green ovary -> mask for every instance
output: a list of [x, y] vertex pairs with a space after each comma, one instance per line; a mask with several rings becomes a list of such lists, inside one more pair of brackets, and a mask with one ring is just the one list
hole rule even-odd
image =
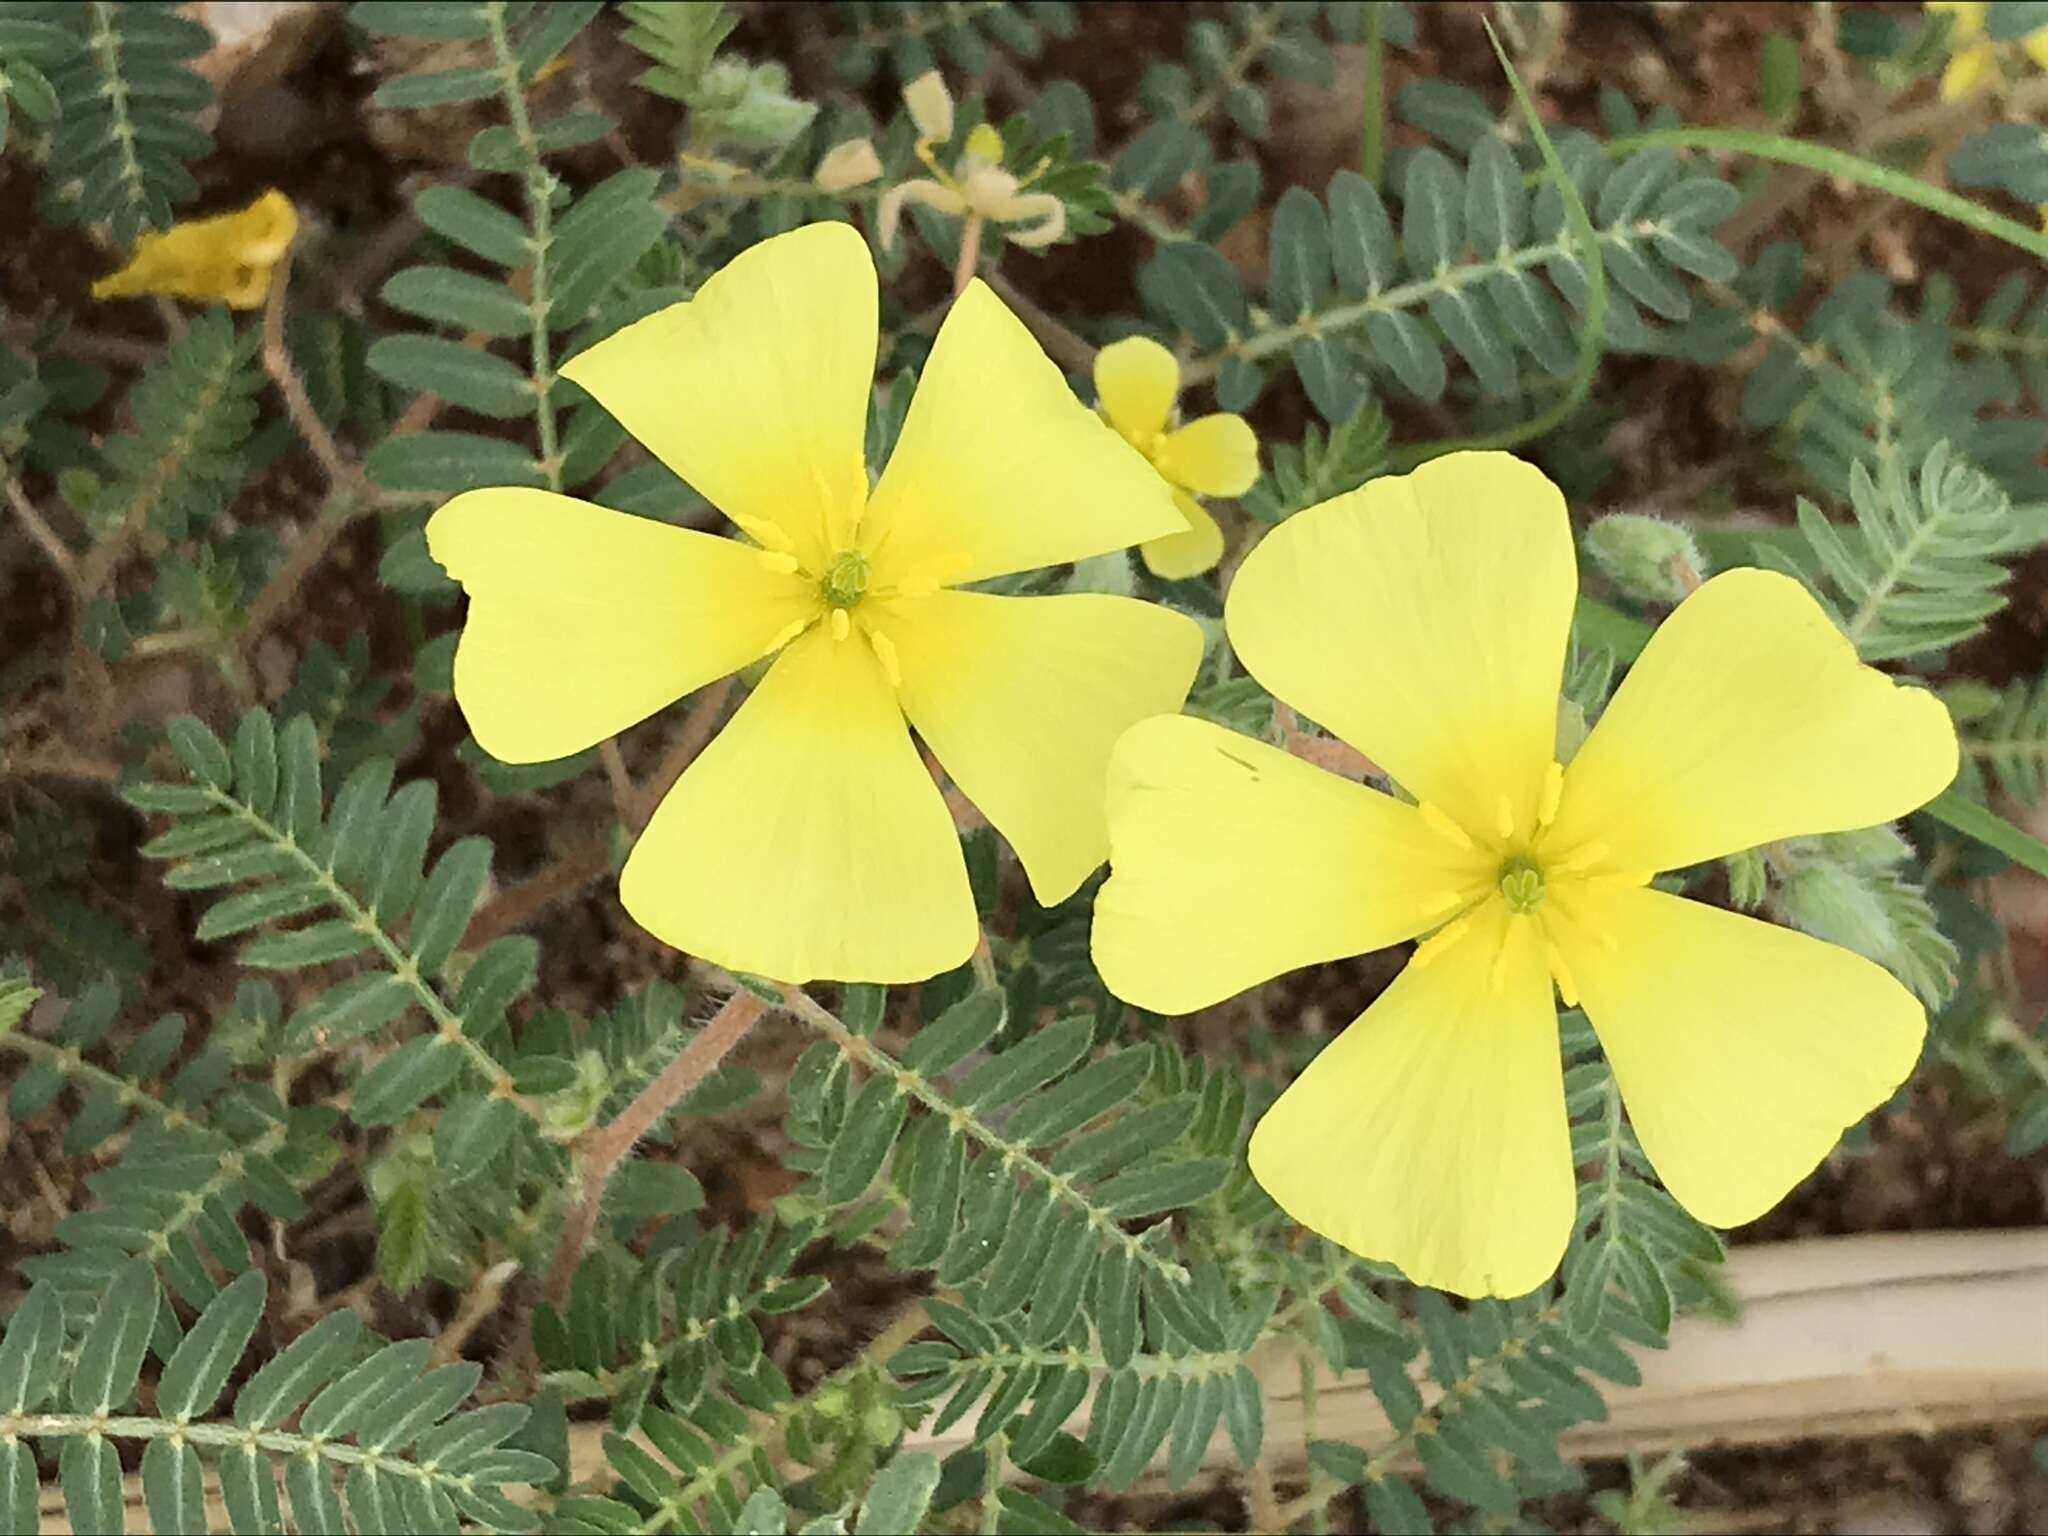
[[1524, 857], [1515, 857], [1503, 867], [1499, 882], [1502, 895], [1510, 911], [1520, 914], [1533, 913], [1543, 904], [1545, 893], [1545, 883], [1541, 869], [1532, 861]]
[[845, 550], [836, 555], [827, 570], [822, 582], [823, 595], [828, 606], [838, 609], [849, 609], [860, 603], [867, 589], [871, 573], [871, 565], [868, 559], [857, 550]]

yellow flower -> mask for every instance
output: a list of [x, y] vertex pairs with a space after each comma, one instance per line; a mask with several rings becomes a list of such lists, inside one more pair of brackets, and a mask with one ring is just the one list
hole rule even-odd
[[1191, 578], [1213, 568], [1223, 555], [1224, 537], [1215, 519], [1190, 493], [1231, 498], [1246, 493], [1258, 478], [1257, 441], [1249, 425], [1237, 414], [1215, 413], [1170, 430], [1181, 374], [1174, 354], [1150, 338], [1132, 337], [1104, 347], [1096, 356], [1093, 373], [1101, 412], [1113, 428], [1146, 458], [1174, 489], [1175, 501], [1188, 525], [1187, 530], [1140, 546], [1145, 563], [1156, 575], [1172, 580]]
[[[1959, 100], [2001, 80], [2003, 63], [2012, 57], [2013, 43], [1993, 40], [1986, 35], [1988, 7], [1984, 0], [1927, 0], [1925, 11], [1953, 17], [1948, 41], [1951, 57], [1940, 82], [1940, 94], [1944, 100]], [[2018, 48], [2037, 68], [2048, 69], [2048, 25], [2030, 31], [2017, 40]]]
[[568, 362], [562, 371], [748, 535], [748, 543], [633, 517], [540, 489], [488, 488], [456, 496], [429, 520], [428, 547], [471, 597], [453, 669], [456, 698], [484, 750], [513, 763], [552, 760], [594, 745], [708, 683], [773, 655], [763, 681], [665, 799], [625, 864], [620, 895], [630, 915], [664, 941], [720, 964], [782, 980], [916, 981], [964, 963], [979, 933], [958, 835], [910, 729], [1015, 849], [1040, 901], [1067, 897], [1108, 853], [1100, 790], [1114, 738], [1136, 719], [1180, 706], [1200, 661], [1201, 637], [1193, 621], [1140, 601], [1096, 595], [1011, 597], [964, 590], [965, 584], [1103, 553], [1178, 527], [1170, 496], [1146, 466], [1076, 398], [1019, 321], [984, 284], [972, 284], [944, 319], [892, 459], [872, 491], [862, 449], [876, 362], [878, 283], [865, 241], [846, 224], [823, 222], [756, 244], [707, 281], [694, 298], [639, 321]]
[[237, 213], [175, 223], [167, 231], [142, 235], [127, 266], [94, 284], [91, 295], [96, 299], [161, 294], [202, 302], [219, 301], [237, 309], [258, 308], [267, 298], [273, 268], [289, 249], [299, 226], [294, 204], [274, 188]]
[[1749, 568], [1718, 575], [1686, 599], [1653, 637], [1568, 768], [1556, 762], [1558, 691], [1577, 585], [1564, 500], [1538, 470], [1503, 453], [1463, 452], [1318, 505], [1272, 532], [1242, 565], [1226, 604], [1226, 629], [1244, 665], [1265, 687], [1369, 756], [1420, 803], [1381, 794], [1218, 726], [1179, 715], [1140, 723], [1115, 748], [1108, 787], [1113, 873], [1097, 899], [1093, 953], [1112, 991], [1141, 1006], [1175, 1014], [1203, 1007], [1286, 970], [1430, 935], [1392, 986], [1316, 1058], [1260, 1122], [1249, 1145], [1253, 1173], [1296, 1221], [1421, 1283], [1471, 1296], [1527, 1293], [1556, 1269], [1574, 1222], [1575, 1190], [1551, 983], [1597, 1030], [1643, 1147], [1670, 1192], [1704, 1222], [1731, 1227], [1766, 1212], [1910, 1072], [1925, 1033], [1923, 1008], [1891, 975], [1847, 949], [1651, 888], [1650, 876], [1791, 836], [1859, 828], [1898, 817], [1938, 793], [1958, 768], [1955, 730], [1939, 700], [1865, 667], [1809, 594], [1786, 576]]
[[971, 130], [961, 158], [950, 172], [938, 163], [935, 148], [951, 137], [954, 122], [953, 103], [937, 71], [930, 71], [904, 88], [905, 103], [920, 134], [914, 151], [933, 176], [900, 183], [882, 196], [877, 207], [879, 237], [884, 250], [893, 245], [904, 203], [916, 201], [951, 217], [979, 219], [1005, 226], [1008, 240], [1025, 247], [1050, 246], [1065, 232], [1065, 205], [1056, 195], [1025, 190], [1045, 166], [1022, 179], [1002, 168], [1005, 147], [999, 131], [986, 122]]

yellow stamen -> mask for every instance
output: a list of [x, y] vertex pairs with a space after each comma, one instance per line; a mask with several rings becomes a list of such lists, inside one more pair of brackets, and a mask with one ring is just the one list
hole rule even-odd
[[1435, 917], [1448, 912], [1457, 907], [1463, 899], [1459, 892], [1446, 889], [1429, 894], [1422, 900], [1421, 910], [1425, 916]]
[[781, 552], [792, 552], [795, 547], [793, 540], [779, 525], [767, 520], [729, 514], [731, 520], [751, 538], [765, 549]]
[[1562, 764], [1553, 760], [1546, 771], [1537, 813], [1537, 823], [1539, 827], [1547, 827], [1554, 821], [1560, 804], [1564, 773]]
[[1497, 799], [1497, 829], [1502, 839], [1511, 839], [1514, 835], [1516, 823], [1513, 807], [1509, 797], [1503, 793]]
[[1597, 866], [1609, 855], [1610, 848], [1604, 841], [1594, 840], [1586, 843], [1564, 858], [1550, 861], [1550, 869], [1553, 875], [1566, 875], [1579, 873]]
[[892, 687], [900, 688], [902, 680], [899, 657], [896, 648], [886, 635], [877, 630], [869, 629], [867, 634], [886, 679]]
[[1418, 802], [1417, 810], [1426, 826], [1438, 835], [1446, 839], [1462, 850], [1471, 850], [1474, 846], [1471, 838], [1459, 824], [1439, 807], [1429, 801]]
[[832, 636], [835, 641], [844, 641], [850, 633], [851, 623], [848, 611], [844, 608], [834, 607], [830, 614], [830, 625]]
[[1472, 919], [1469, 914], [1452, 922], [1419, 944], [1410, 959], [1410, 965], [1418, 968], [1429, 964], [1460, 940], [1470, 928]]
[[798, 619], [788, 624], [771, 639], [764, 654], [771, 654], [779, 650], [802, 634], [814, 620], [810, 619]]
[[763, 550], [756, 556], [761, 566], [774, 574], [793, 574], [799, 569], [799, 562], [794, 554], [777, 550]]
[[1579, 996], [1575, 981], [1558, 947], [1546, 937], [1545, 942], [1545, 954], [1551, 975], [1556, 982], [1560, 995], [1567, 1007], [1578, 1006]]
[[906, 598], [928, 596], [972, 569], [973, 557], [963, 552], [949, 552], [925, 559], [907, 569], [894, 584], [893, 595]]

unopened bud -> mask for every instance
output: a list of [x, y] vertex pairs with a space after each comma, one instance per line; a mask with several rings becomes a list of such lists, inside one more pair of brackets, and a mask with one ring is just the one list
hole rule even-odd
[[812, 178], [815, 186], [821, 191], [831, 193], [843, 192], [878, 179], [883, 173], [883, 166], [873, 143], [866, 137], [837, 144], [820, 160]]
[[1599, 519], [1582, 539], [1583, 550], [1626, 597], [1645, 603], [1676, 604], [1706, 579], [1708, 567], [1690, 532], [1676, 524], [1642, 514], [1616, 513]]
[[904, 101], [921, 138], [934, 141], [950, 140], [953, 129], [953, 101], [939, 72], [932, 69], [909, 83], [903, 90]]
[[1779, 889], [1784, 914], [1798, 928], [1822, 940], [1839, 945], [1880, 963], [1890, 961], [1898, 945], [1898, 934], [1876, 891], [1852, 869], [1838, 863], [1816, 863], [1791, 875]]

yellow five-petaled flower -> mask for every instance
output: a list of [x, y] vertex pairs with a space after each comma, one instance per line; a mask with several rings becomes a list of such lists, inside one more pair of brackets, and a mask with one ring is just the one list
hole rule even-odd
[[1224, 536], [1214, 517], [1195, 498], [1195, 494], [1226, 497], [1243, 495], [1258, 478], [1258, 443], [1249, 425], [1238, 414], [1214, 413], [1174, 428], [1174, 408], [1180, 385], [1180, 365], [1169, 349], [1146, 337], [1131, 337], [1105, 346], [1096, 356], [1093, 373], [1100, 409], [1110, 425], [1146, 458], [1174, 490], [1176, 503], [1188, 525], [1186, 531], [1142, 544], [1141, 555], [1154, 574], [1172, 580], [1191, 578], [1215, 567], [1224, 552]]
[[985, 285], [972, 283], [944, 320], [888, 468], [871, 490], [863, 446], [876, 360], [878, 284], [866, 243], [850, 226], [828, 222], [769, 239], [737, 257], [691, 299], [636, 323], [570, 361], [562, 371], [742, 530], [745, 542], [657, 523], [537, 489], [491, 488], [456, 496], [429, 521], [428, 546], [472, 599], [453, 669], [456, 696], [480, 745], [508, 762], [552, 760], [593, 745], [701, 686], [772, 655], [774, 662], [725, 730], [677, 781], [626, 862], [620, 896], [633, 918], [665, 941], [729, 967], [787, 981], [917, 981], [964, 963], [977, 941], [978, 924], [954, 823], [910, 736], [913, 726], [952, 779], [1011, 843], [1041, 901], [1067, 897], [1108, 852], [1100, 790], [1112, 742], [1133, 721], [1181, 705], [1200, 661], [1201, 632], [1187, 617], [1129, 599], [1083, 594], [1017, 598], [965, 590], [966, 584], [1104, 553], [1181, 527], [1171, 496], [1145, 462], [1079, 402], [1021, 324]]
[[1284, 1091], [1251, 1137], [1252, 1171], [1292, 1217], [1362, 1255], [1398, 1264], [1414, 1281], [1473, 1296], [1527, 1293], [1555, 1270], [1574, 1224], [1575, 1192], [1552, 989], [1585, 1010], [1601, 1041], [1643, 1147], [1670, 1192], [1706, 1223], [1735, 1226], [1770, 1208], [1909, 1073], [1925, 1032], [1923, 1008], [1874, 963], [1815, 939], [1651, 888], [1650, 877], [1778, 839], [1868, 826], [1901, 816], [1942, 790], [1958, 767], [1954, 728], [1939, 700], [1863, 666], [1811, 596], [1790, 578], [1750, 568], [1721, 574], [1690, 595], [1656, 633], [1569, 764], [1556, 760], [1559, 689], [1577, 582], [1564, 500], [1539, 471], [1503, 453], [1457, 453], [1309, 509], [1272, 532], [1243, 564], [1226, 602], [1226, 631], [1261, 684], [1375, 760], [1418, 804], [1382, 794], [1219, 726], [1180, 716], [1140, 723], [1116, 747], [1108, 786], [1113, 875], [1097, 898], [1093, 953], [1111, 990], [1141, 1006], [1176, 1014], [1211, 1004], [1280, 972], [1428, 935], [1394, 984]]
[[1964, 98], [2000, 81], [2005, 59], [2021, 53], [2037, 68], [2048, 69], [2048, 24], [2031, 30], [2017, 38], [2017, 48], [1989, 37], [1987, 0], [1927, 0], [1926, 11], [1952, 17], [1949, 38], [1950, 59], [1940, 82], [1940, 93], [1946, 101]]

